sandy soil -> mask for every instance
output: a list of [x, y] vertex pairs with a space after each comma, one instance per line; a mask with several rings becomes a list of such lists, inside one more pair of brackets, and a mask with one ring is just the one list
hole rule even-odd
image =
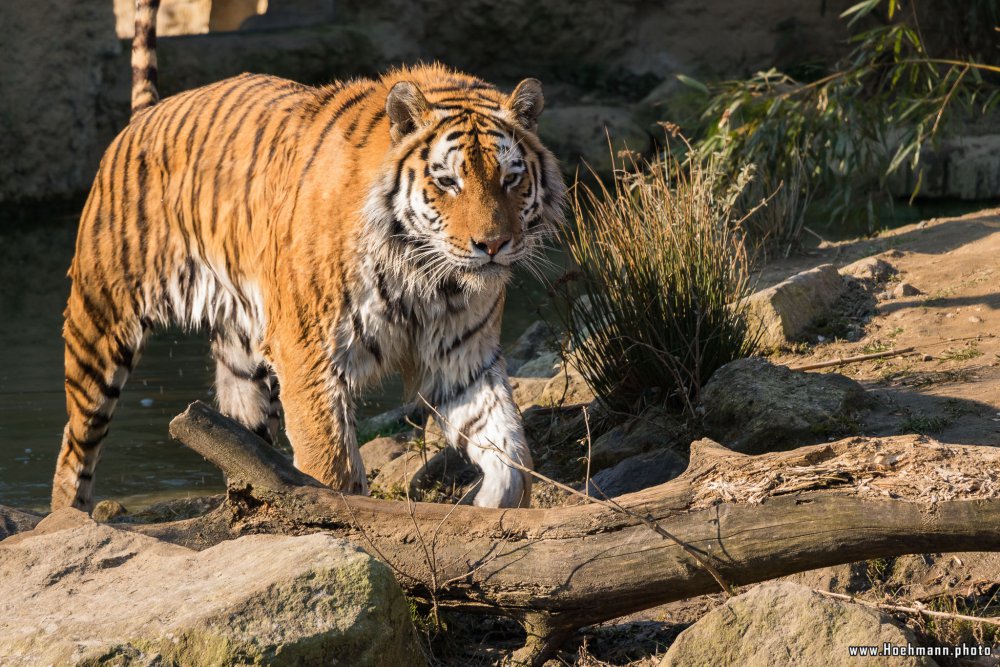
[[[913, 347], [914, 353], [903, 356], [852, 364], [830, 369], [858, 380], [878, 397], [880, 406], [859, 421], [859, 432], [869, 435], [915, 432], [929, 434], [946, 443], [1000, 445], [1000, 282], [1000, 209], [992, 209], [957, 218], [933, 220], [885, 233], [878, 238], [824, 245], [807, 255], [769, 264], [760, 282], [768, 283], [804, 268], [830, 262], [840, 266], [870, 255], [882, 256], [899, 272], [874, 296], [873, 311], [858, 341], [838, 339], [809, 343], [792, 353], [778, 355], [774, 361], [794, 367], [831, 359]], [[903, 296], [906, 284], [920, 293]]]

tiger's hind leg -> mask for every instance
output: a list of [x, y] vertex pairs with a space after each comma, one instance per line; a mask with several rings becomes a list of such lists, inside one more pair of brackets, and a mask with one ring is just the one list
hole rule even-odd
[[277, 382], [264, 358], [245, 334], [224, 327], [213, 332], [212, 353], [216, 363], [216, 397], [221, 412], [239, 422], [270, 443], [274, 442], [277, 435], [279, 406], [277, 392]]
[[68, 420], [64, 429], [61, 449], [57, 461], [51, 500], [52, 510], [70, 506], [87, 511], [91, 509], [95, 470], [100, 458], [102, 443], [108, 432], [110, 420], [127, 379], [137, 362], [150, 329], [150, 322], [141, 318], [132, 305], [120, 303], [107, 289], [84, 288], [74, 281], [66, 310], [63, 335], [65, 342], [65, 389]]

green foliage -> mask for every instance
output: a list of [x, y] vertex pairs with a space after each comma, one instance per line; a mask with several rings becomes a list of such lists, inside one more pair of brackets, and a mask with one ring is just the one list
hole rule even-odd
[[[747, 163], [757, 166], [758, 180], [745, 199], [752, 204], [777, 191], [756, 232], [785, 247], [797, 241], [808, 209], [814, 208], [835, 223], [863, 215], [871, 232], [876, 229], [875, 204], [887, 195], [887, 180], [907, 165], [917, 175], [914, 195], [919, 193], [922, 176], [920, 160], [921, 148], [936, 136], [949, 119], [988, 112], [1000, 98], [994, 79], [1000, 68], [980, 63], [931, 57], [918, 27], [897, 20], [853, 36], [854, 50], [829, 75], [806, 83], [773, 69], [744, 80], [724, 82], [711, 87], [701, 135], [695, 146], [698, 157], [721, 154], [733, 173]], [[893, 19], [901, 9], [899, 0], [864, 0], [843, 13], [852, 26], [887, 3], [888, 19]], [[681, 82], [702, 87], [686, 77]], [[970, 8], [990, 3], [970, 2]]]
[[[578, 292], [568, 295], [563, 321], [574, 349], [569, 357], [597, 395], [619, 410], [637, 412], [646, 401], [673, 400], [691, 414], [702, 385], [719, 366], [754, 352], [757, 335], [748, 322], [743, 299], [752, 291], [741, 221], [734, 218], [732, 209], [750, 175], [745, 171], [727, 189], [715, 159], [683, 166], [669, 155], [643, 165], [621, 165], [610, 191], [603, 183], [594, 188], [578, 183], [565, 239], [569, 253], [579, 268]], [[571, 300], [579, 293], [587, 294], [586, 299]]]
[[935, 434], [941, 432], [951, 424], [951, 420], [942, 416], [924, 415], [912, 415], [903, 421], [899, 427], [901, 433]]

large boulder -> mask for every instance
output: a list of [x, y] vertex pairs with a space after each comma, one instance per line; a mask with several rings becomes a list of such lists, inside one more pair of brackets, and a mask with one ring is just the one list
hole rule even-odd
[[346, 541], [322, 534], [293, 537], [258, 535], [239, 538], [199, 552], [105, 525], [96, 524], [81, 512], [69, 508], [50, 515], [33, 530], [0, 542], [0, 656], [18, 656], [17, 665], [220, 665], [247, 664], [302, 665], [308, 664], [411, 665], [423, 663], [404, 597], [389, 568]]
[[837, 436], [849, 435], [857, 430], [856, 414], [870, 405], [870, 398], [862, 386], [853, 380], [835, 373], [807, 373], [772, 364], [761, 358], [748, 358], [731, 362], [716, 371], [703, 389], [701, 405], [706, 435], [735, 451], [754, 454], [822, 441]]
[[[744, 667], [771, 667], [775, 665], [794, 665], [798, 667], [820, 667], [853, 666], [859, 664], [859, 658], [850, 656], [850, 646], [874, 646], [881, 650], [886, 643], [904, 649], [917, 643], [913, 635], [887, 615], [860, 605], [830, 599], [800, 585], [783, 582], [760, 585], [708, 613], [678, 636], [661, 662], [661, 667], [709, 667], [733, 665]], [[919, 656], [889, 657], [880, 656], [860, 658], [864, 665], [900, 667], [934, 667], [937, 663], [930, 658]]]
[[829, 317], [846, 286], [840, 272], [830, 263], [797, 274], [775, 285], [755, 293], [749, 297], [746, 303], [746, 311], [752, 326], [761, 328], [760, 346], [766, 350], [780, 349], [801, 336], [813, 325]]

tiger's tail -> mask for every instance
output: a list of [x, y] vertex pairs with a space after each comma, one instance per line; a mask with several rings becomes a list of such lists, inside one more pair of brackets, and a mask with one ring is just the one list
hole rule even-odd
[[159, 96], [157, 88], [156, 25], [156, 21], [160, 0], [136, 0], [135, 29], [132, 45], [131, 59], [132, 75], [131, 110], [133, 116], [158, 102]]

